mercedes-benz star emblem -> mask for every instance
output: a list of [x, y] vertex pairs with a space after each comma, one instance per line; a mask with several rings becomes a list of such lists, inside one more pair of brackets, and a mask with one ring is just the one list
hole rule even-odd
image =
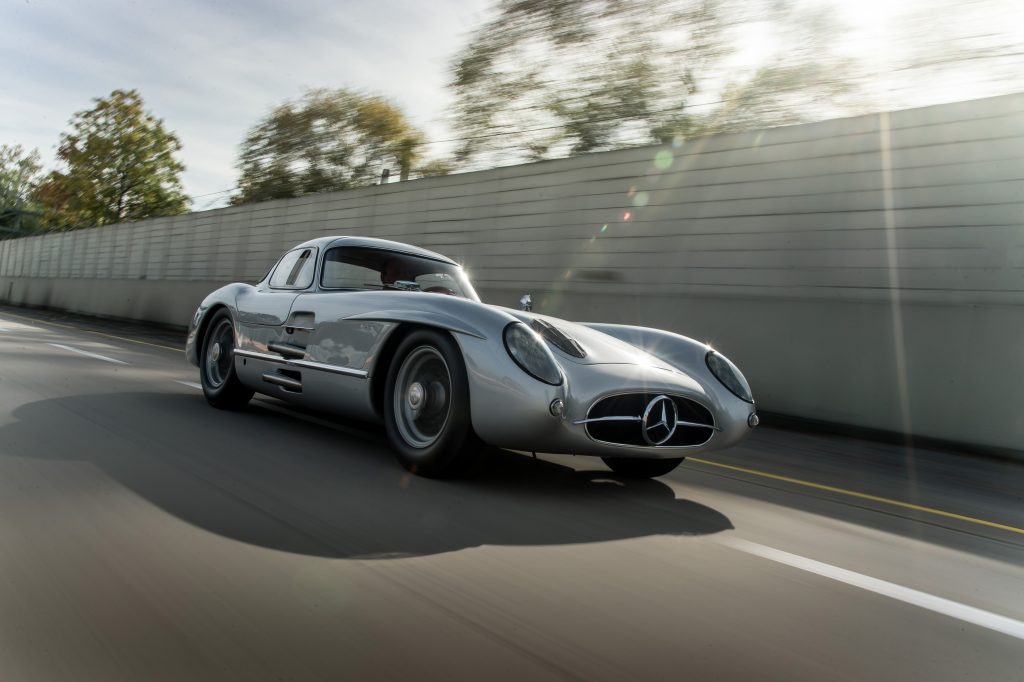
[[650, 401], [643, 414], [641, 422], [643, 436], [648, 445], [657, 446], [664, 444], [674, 435], [678, 421], [678, 415], [676, 406], [673, 400], [665, 395], [659, 395]]

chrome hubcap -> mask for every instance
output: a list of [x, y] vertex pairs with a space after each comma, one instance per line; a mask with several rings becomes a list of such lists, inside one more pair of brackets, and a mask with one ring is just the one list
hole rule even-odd
[[408, 405], [415, 410], [420, 408], [423, 401], [424, 395], [423, 386], [417, 382], [413, 382], [409, 387], [407, 394]]
[[225, 319], [220, 321], [215, 328], [211, 330], [203, 365], [203, 376], [206, 385], [210, 388], [216, 389], [225, 383], [230, 373], [233, 359], [234, 332], [230, 320]]
[[444, 432], [451, 409], [451, 378], [449, 369], [443, 357], [435, 347], [425, 345], [413, 349], [404, 359], [397, 375], [393, 398], [395, 424], [404, 441], [413, 448], [421, 449], [429, 447], [439, 439]]

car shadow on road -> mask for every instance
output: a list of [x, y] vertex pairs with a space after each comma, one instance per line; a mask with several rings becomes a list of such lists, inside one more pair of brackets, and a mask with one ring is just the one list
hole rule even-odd
[[[603, 542], [656, 535], [699, 536], [733, 528], [720, 512], [694, 501], [677, 498], [670, 487], [656, 480], [624, 480], [607, 471], [582, 471], [507, 451], [487, 449], [484, 467], [474, 478], [452, 481], [429, 480], [407, 474], [394, 460], [379, 428], [328, 422], [310, 415], [282, 411], [280, 403], [258, 400], [246, 411], [235, 413], [211, 409], [197, 392], [82, 394], [26, 404], [14, 410], [13, 421], [0, 427], [0, 457], [91, 463], [106, 475], [99, 490], [93, 478], [78, 484], [94, 496], [122, 486], [177, 518], [223, 537], [275, 550], [336, 558], [394, 558], [435, 554], [485, 545], [560, 545]], [[46, 466], [31, 475], [47, 477], [54, 467]]]

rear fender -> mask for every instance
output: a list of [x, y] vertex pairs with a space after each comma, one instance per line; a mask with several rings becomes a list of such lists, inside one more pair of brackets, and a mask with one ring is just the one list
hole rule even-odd
[[252, 289], [251, 285], [239, 283], [227, 285], [209, 294], [200, 304], [190, 322], [185, 348], [187, 360], [195, 366], [199, 366], [199, 342], [213, 311], [221, 307], [227, 308], [235, 319], [237, 311], [237, 297], [241, 289]]

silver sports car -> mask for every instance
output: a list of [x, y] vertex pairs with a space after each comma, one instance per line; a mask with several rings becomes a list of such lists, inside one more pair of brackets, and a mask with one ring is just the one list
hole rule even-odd
[[369, 238], [327, 237], [308, 241], [287, 252], [257, 285], [234, 283], [216, 290], [203, 301], [191, 322], [186, 351], [190, 362], [199, 367], [205, 398], [215, 407], [238, 410], [258, 392], [300, 405], [382, 423], [398, 459], [409, 470], [425, 476], [449, 476], [464, 470], [480, 456], [483, 443], [509, 449], [598, 456], [618, 474], [648, 477], [671, 472], [685, 456], [736, 444], [758, 422], [751, 390], [737, 366], [707, 345], [667, 331], [632, 326], [578, 323], [482, 303], [460, 265], [442, 255], [405, 244]]

